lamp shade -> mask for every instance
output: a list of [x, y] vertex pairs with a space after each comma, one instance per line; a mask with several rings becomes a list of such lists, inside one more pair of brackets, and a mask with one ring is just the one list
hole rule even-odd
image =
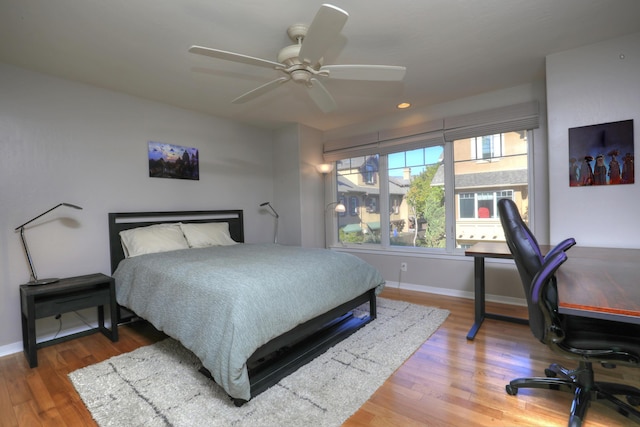
[[325, 174], [331, 172], [333, 169], [333, 164], [331, 163], [324, 163], [316, 166], [317, 169], [319, 173]]

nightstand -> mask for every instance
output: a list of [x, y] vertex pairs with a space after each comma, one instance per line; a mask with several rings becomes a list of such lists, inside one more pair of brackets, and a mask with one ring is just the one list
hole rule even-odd
[[[52, 284], [34, 286], [25, 284], [20, 286], [21, 309], [24, 352], [31, 368], [37, 367], [37, 349], [74, 338], [91, 334], [100, 331], [114, 342], [118, 341], [117, 318], [117, 307], [115, 295], [115, 280], [111, 277], [101, 274], [88, 275], [62, 279]], [[97, 307], [98, 319], [98, 327], [50, 340], [36, 343], [36, 319], [57, 315], [91, 307]], [[109, 305], [111, 321], [111, 330], [105, 327], [104, 305]]]

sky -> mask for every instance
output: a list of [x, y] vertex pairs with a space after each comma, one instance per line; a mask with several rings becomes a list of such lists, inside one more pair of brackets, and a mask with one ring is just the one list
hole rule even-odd
[[184, 147], [177, 145], [159, 142], [149, 141], [149, 160], [158, 160], [162, 158], [167, 162], [174, 162], [181, 157], [186, 150], [191, 158], [199, 151], [195, 148]]
[[437, 164], [443, 156], [444, 146], [431, 146], [433, 147], [422, 148], [405, 152], [389, 154], [388, 157], [389, 176], [402, 176], [404, 167], [411, 167], [411, 175], [418, 175], [425, 170], [425, 165]]

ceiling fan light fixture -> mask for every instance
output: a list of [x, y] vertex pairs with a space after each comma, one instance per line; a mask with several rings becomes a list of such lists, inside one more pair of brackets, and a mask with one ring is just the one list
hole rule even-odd
[[407, 102], [403, 102], [396, 105], [398, 106], [395, 106], [399, 109], [407, 109], [411, 107], [411, 104]]

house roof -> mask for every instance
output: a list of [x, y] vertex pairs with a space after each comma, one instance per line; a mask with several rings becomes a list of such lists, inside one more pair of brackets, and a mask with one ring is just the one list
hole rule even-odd
[[[456, 190], [467, 189], [480, 189], [484, 188], [509, 187], [527, 185], [528, 179], [528, 173], [526, 169], [510, 170], [486, 172], [481, 173], [461, 174], [455, 176], [455, 186]], [[436, 172], [432, 180], [432, 185], [436, 186], [440, 186], [444, 185], [444, 167], [440, 166]]]

